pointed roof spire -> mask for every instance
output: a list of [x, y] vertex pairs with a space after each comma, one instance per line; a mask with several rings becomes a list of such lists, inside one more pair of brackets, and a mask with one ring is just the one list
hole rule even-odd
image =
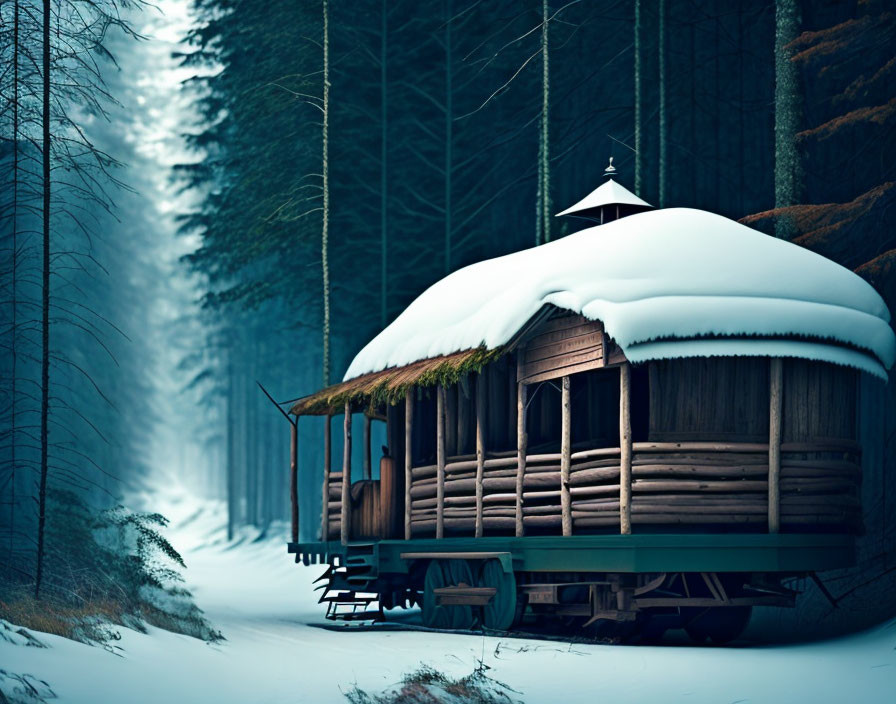
[[614, 175], [617, 169], [613, 165], [613, 158], [611, 155], [609, 158], [609, 164], [606, 168], [604, 173], [605, 177], [609, 177]]
[[614, 180], [617, 170], [613, 163], [613, 157], [609, 157], [609, 163], [604, 172], [604, 176], [607, 180], [600, 186], [574, 205], [555, 215], [560, 216], [570, 215], [603, 222], [644, 211], [654, 207], [640, 198]]

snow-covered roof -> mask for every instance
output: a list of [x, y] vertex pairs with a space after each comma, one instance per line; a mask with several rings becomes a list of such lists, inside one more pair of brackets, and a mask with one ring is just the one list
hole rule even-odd
[[890, 314], [880, 295], [858, 275], [828, 259], [789, 242], [773, 238], [717, 214], [694, 209], [676, 208], [647, 211], [575, 233], [559, 240], [465, 267], [437, 282], [419, 296], [400, 316], [360, 351], [347, 370], [345, 379], [483, 345], [491, 350], [507, 343], [547, 303], [600, 321], [631, 362], [691, 356], [779, 356], [807, 358], [851, 366], [884, 378], [896, 355], [896, 338], [889, 324]]
[[612, 179], [608, 180], [584, 198], [566, 210], [556, 214], [556, 216], [572, 215], [583, 211], [587, 211], [607, 205], [629, 205], [652, 208], [652, 206]]

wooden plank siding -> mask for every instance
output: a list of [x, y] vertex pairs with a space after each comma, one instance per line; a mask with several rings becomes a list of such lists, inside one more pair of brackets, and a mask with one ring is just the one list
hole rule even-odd
[[766, 442], [769, 434], [769, 358], [744, 357], [740, 358], [697, 358], [662, 360], [649, 362], [649, 441], [678, 441], [707, 440], [746, 442]]
[[783, 397], [782, 442], [802, 442], [822, 438], [852, 440], [857, 439], [856, 410], [858, 383], [858, 372], [854, 369], [823, 363], [792, 359], [784, 359], [783, 364], [783, 386], [785, 390]]
[[517, 382], [529, 384], [557, 378], [601, 367], [606, 365], [606, 339], [602, 322], [588, 320], [580, 315], [563, 315], [546, 320], [520, 347]]

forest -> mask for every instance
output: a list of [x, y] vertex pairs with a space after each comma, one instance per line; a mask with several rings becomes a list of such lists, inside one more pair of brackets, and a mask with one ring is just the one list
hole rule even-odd
[[[288, 519], [289, 427], [260, 386], [282, 405], [338, 381], [356, 352], [433, 282], [466, 265], [561, 238], [580, 226], [553, 217], [596, 187], [610, 156], [627, 188], [657, 207], [694, 207], [716, 212], [829, 257], [867, 279], [896, 311], [896, 233], [887, 219], [896, 196], [896, 15], [885, 0], [627, 1], [394, 0], [270, 2], [98, 0], [3, 0], [0, 4], [0, 289], [0, 577], [3, 593], [54, 594], [72, 608], [90, 602], [89, 590], [111, 594], [108, 571], [121, 551], [132, 556], [128, 574], [110, 578], [133, 587], [121, 607], [168, 624], [141, 589], [173, 590], [165, 562], [181, 558], [159, 532], [165, 522], [152, 503], [152, 487], [170, 479], [192, 496], [223, 501], [231, 536], [245, 525], [267, 530]], [[883, 438], [875, 456], [881, 488], [862, 553], [867, 575], [892, 574], [896, 551], [894, 525], [896, 400], [892, 383], [863, 400], [868, 425]], [[302, 537], [315, 540], [321, 508], [318, 478], [308, 471], [299, 489]], [[321, 467], [322, 420], [304, 417], [298, 425], [301, 466]], [[139, 28], [167, 13], [177, 18], [164, 42], [148, 41]], [[187, 631], [209, 632], [201, 616], [189, 611]]]

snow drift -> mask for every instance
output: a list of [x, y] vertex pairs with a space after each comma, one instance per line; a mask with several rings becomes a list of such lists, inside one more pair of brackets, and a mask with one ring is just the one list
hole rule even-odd
[[482, 345], [493, 349], [506, 343], [544, 305], [551, 304], [601, 321], [631, 362], [690, 356], [744, 355], [800, 357], [851, 366], [883, 378], [896, 357], [896, 338], [889, 324], [890, 314], [881, 296], [862, 278], [831, 260], [793, 244], [766, 235], [717, 214], [694, 209], [674, 208], [641, 213], [582, 231], [544, 245], [474, 264], [452, 273], [426, 290], [392, 323], [359, 352], [347, 370], [344, 379]]

